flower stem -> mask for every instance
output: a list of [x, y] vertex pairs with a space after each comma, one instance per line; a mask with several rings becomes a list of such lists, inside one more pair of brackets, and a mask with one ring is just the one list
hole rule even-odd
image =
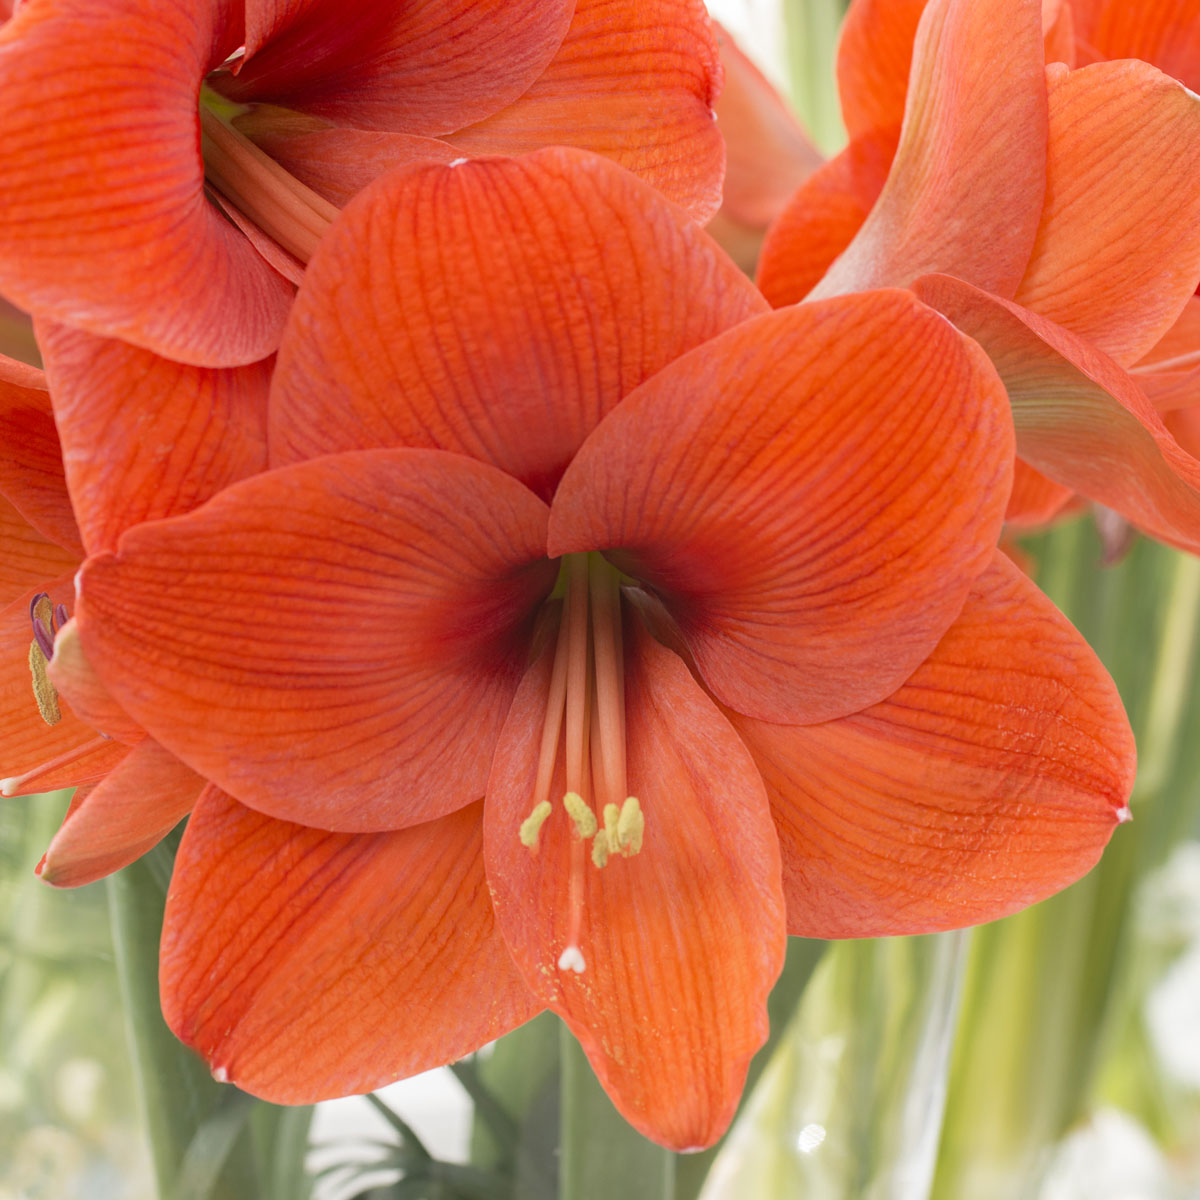
[[[236, 1090], [214, 1083], [203, 1063], [176, 1039], [161, 1017], [158, 989], [158, 950], [161, 933], [164, 892], [161, 880], [164, 857], [169, 871], [170, 851], [161, 845], [144, 858], [106, 880], [117, 970], [120, 981], [132, 1061], [151, 1150], [159, 1200], [174, 1200], [181, 1166], [198, 1131], [222, 1109]], [[208, 1200], [234, 1200], [260, 1194], [248, 1132], [238, 1139], [208, 1195]]]
[[618, 1113], [596, 1079], [581, 1048], [564, 1025], [561, 1035], [561, 1124], [562, 1148], [559, 1179], [559, 1200], [594, 1200], [598, 1197], [615, 1197], [621, 1200], [672, 1200], [674, 1190], [675, 1156], [636, 1133]]

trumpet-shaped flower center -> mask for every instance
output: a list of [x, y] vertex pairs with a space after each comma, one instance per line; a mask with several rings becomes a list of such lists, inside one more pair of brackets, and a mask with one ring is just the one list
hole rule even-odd
[[337, 213], [337, 207], [307, 187], [233, 126], [233, 118], [248, 109], [224, 97], [207, 85], [202, 85], [199, 104], [202, 153], [205, 181], [284, 249], [306, 264]]
[[611, 855], [634, 856], [642, 847], [645, 823], [638, 798], [627, 794], [623, 648], [621, 622], [620, 573], [596, 553], [577, 553], [564, 557], [558, 589], [563, 601], [541, 740], [532, 811], [519, 827], [520, 842], [536, 854], [541, 826], [555, 814], [552, 786], [561, 746], [565, 769], [565, 793], [558, 799], [573, 828], [568, 943], [559, 960], [559, 969], [582, 972], [586, 965], [578, 945], [583, 903], [583, 875], [588, 857], [586, 843], [591, 840], [590, 859], [596, 868], [603, 867]]

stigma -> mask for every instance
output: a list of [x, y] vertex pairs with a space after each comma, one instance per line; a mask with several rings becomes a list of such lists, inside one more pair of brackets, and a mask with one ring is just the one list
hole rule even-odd
[[[556, 963], [560, 970], [583, 974], [587, 964], [579, 944], [583, 907], [584, 873], [588, 859], [595, 869], [603, 868], [613, 856], [632, 857], [642, 849], [646, 824], [639, 799], [627, 792], [624, 672], [619, 573], [597, 553], [566, 555], [562, 566], [563, 606], [554, 654], [531, 811], [518, 830], [521, 843], [534, 854], [538, 851], [541, 829], [560, 807], [571, 828], [567, 943]], [[566, 789], [555, 806], [550, 795], [560, 756], [565, 768]]]

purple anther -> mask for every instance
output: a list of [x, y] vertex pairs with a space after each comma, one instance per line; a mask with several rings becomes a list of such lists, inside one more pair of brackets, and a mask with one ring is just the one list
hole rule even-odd
[[54, 636], [40, 617], [34, 617], [32, 621], [34, 639], [45, 658], [49, 661], [53, 656]]
[[62, 629], [69, 619], [69, 614], [64, 604], [57, 604], [54, 609], [53, 618], [54, 632], [56, 633]]
[[31, 600], [29, 610], [31, 621], [35, 618], [37, 608], [42, 600], [49, 600], [49, 593], [37, 593]]

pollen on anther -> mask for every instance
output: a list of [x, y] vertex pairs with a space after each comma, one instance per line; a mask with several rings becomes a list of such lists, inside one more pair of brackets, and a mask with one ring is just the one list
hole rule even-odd
[[29, 663], [35, 700], [40, 714], [47, 725], [55, 725], [61, 718], [61, 711], [58, 700], [58, 694], [47, 674], [48, 661], [36, 640], [30, 643]]
[[537, 848], [540, 831], [541, 827], [552, 811], [552, 806], [549, 801], [542, 801], [534, 807], [531, 813], [521, 824], [519, 830], [520, 841], [526, 847], [532, 850]]
[[644, 816], [641, 811], [638, 797], [628, 796], [622, 805], [617, 824], [617, 840], [621, 854], [628, 856], [636, 855], [642, 848], [645, 824]]
[[592, 837], [596, 834], [598, 827], [596, 816], [578, 792], [568, 792], [564, 795], [563, 802], [564, 806], [575, 826], [578, 835], [582, 840]]

